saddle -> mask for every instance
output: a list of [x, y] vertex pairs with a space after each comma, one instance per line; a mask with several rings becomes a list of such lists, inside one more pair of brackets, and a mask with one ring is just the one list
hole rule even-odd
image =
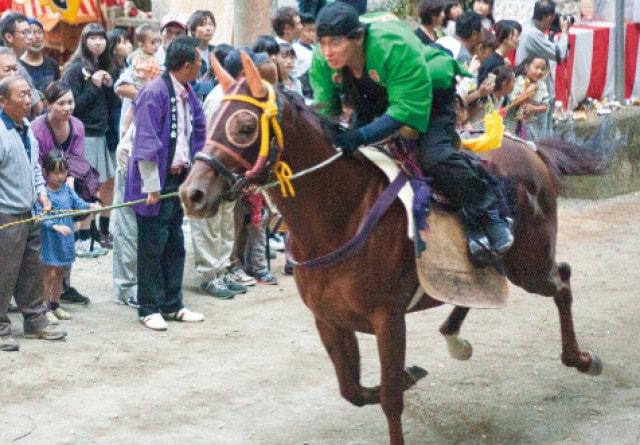
[[[420, 286], [429, 296], [444, 303], [475, 308], [500, 308], [506, 306], [508, 299], [508, 286], [506, 277], [492, 267], [480, 268], [473, 264], [469, 255], [465, 231], [462, 219], [458, 212], [452, 212], [444, 206], [432, 201], [426, 221], [426, 226], [415, 219], [414, 190], [408, 182], [401, 190], [398, 196], [407, 214], [407, 235], [417, 246], [422, 245], [426, 248], [416, 248], [416, 265]], [[390, 183], [399, 174], [402, 164], [379, 147], [363, 147], [359, 151], [389, 178]]]

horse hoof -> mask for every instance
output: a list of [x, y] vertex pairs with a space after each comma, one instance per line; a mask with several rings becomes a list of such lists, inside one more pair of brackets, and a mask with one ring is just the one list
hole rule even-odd
[[457, 360], [464, 361], [468, 360], [472, 357], [473, 350], [472, 346], [468, 340], [461, 339], [456, 335], [454, 336], [445, 336], [447, 343], [449, 353], [451, 357]]
[[589, 353], [591, 357], [591, 362], [588, 368], [584, 373], [590, 376], [597, 376], [601, 375], [603, 368], [603, 364], [600, 358], [596, 355], [592, 353]]
[[412, 366], [405, 369], [406, 383], [407, 383], [406, 388], [408, 388], [416, 384], [420, 380], [428, 375], [428, 371], [420, 367], [416, 366]]
[[565, 262], [562, 262], [558, 264], [558, 269], [560, 276], [560, 277], [563, 282], [567, 282], [571, 277], [571, 268], [569, 264]]

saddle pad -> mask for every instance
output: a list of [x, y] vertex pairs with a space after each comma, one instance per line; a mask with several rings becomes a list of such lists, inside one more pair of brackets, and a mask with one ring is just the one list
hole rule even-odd
[[[386, 175], [391, 183], [399, 173], [400, 169], [393, 159], [374, 147], [361, 147], [359, 150], [367, 159], [375, 165]], [[403, 205], [407, 214], [407, 222], [408, 220], [407, 233], [408, 237], [413, 241], [414, 235], [414, 226], [412, 210], [414, 193], [411, 186], [408, 181], [401, 189], [398, 196]]]
[[[466, 237], [460, 218], [455, 214], [442, 211], [436, 206], [432, 205], [428, 221], [429, 230], [420, 232], [428, 247], [416, 261], [418, 275], [421, 286], [429, 296], [444, 303], [476, 308], [500, 308], [506, 306], [508, 298], [508, 287], [506, 278], [491, 267], [480, 269], [475, 267], [469, 260], [466, 244]], [[364, 147], [360, 149], [364, 156], [381, 170], [392, 182], [400, 171], [396, 162], [374, 147]], [[407, 236], [413, 240], [414, 228], [412, 209], [414, 192], [410, 185], [406, 184], [398, 194], [407, 214]]]
[[505, 277], [497, 272], [493, 267], [477, 268], [470, 262], [467, 250], [465, 233], [461, 220], [456, 214], [446, 212], [433, 205], [428, 220], [429, 230], [419, 232], [423, 240], [427, 243], [427, 248], [416, 261], [419, 282], [427, 294], [434, 299], [445, 303], [474, 308], [500, 308], [505, 307], [508, 301], [508, 285]]

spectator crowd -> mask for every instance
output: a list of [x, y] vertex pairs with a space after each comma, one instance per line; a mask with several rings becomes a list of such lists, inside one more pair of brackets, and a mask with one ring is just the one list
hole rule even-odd
[[[205, 316], [184, 306], [182, 286], [186, 257], [182, 210], [178, 199], [159, 200], [161, 195], [176, 191], [188, 173], [194, 155], [204, 144], [208, 125], [224, 97], [212, 67], [219, 63], [235, 80], [243, 77], [241, 50], [251, 57], [264, 79], [303, 97], [306, 104], [314, 104], [309, 72], [316, 47], [315, 18], [326, 1], [300, 0], [297, 8], [281, 7], [271, 19], [273, 34], [258, 36], [251, 48], [211, 43], [216, 31], [216, 18], [211, 11], [197, 10], [189, 18], [169, 13], [157, 25], [150, 21], [133, 30], [116, 28], [107, 32], [99, 23], [89, 23], [83, 27], [75, 53], [63, 65], [45, 54], [45, 31], [41, 21], [10, 11], [0, 20], [0, 118], [0, 350], [18, 350], [19, 345], [11, 333], [10, 311], [22, 313], [25, 337], [59, 341], [67, 335], [60, 322], [72, 319], [63, 304], [88, 305], [91, 299], [72, 287], [72, 273], [75, 257], [91, 260], [112, 251], [114, 302], [137, 309], [140, 322], [149, 329], [167, 330], [166, 320], [200, 322]], [[469, 11], [457, 0], [423, 0], [418, 4], [416, 37], [424, 44], [446, 49], [463, 67], [457, 81], [458, 131], [481, 129], [486, 108], [504, 109], [507, 130], [522, 138], [534, 140], [550, 133], [554, 98], [551, 65], [567, 56], [569, 22], [561, 19], [558, 29], [550, 30], [559, 12], [552, 0], [537, 0], [531, 21], [493, 20], [493, 0], [476, 0]], [[196, 271], [201, 275], [201, 292], [224, 301], [231, 299], [256, 285], [275, 285], [278, 281], [269, 264], [276, 251], [284, 251], [284, 237], [269, 230], [278, 215], [262, 194], [248, 191], [235, 202], [223, 202], [214, 218], [188, 221]], [[88, 215], [55, 217], [57, 213], [113, 206], [143, 198], [147, 203]], [[365, 15], [367, 1], [345, 1]], [[343, 103], [344, 119], [348, 123], [349, 106]], [[33, 215], [48, 216], [38, 224]], [[283, 273], [292, 274], [289, 263]]]

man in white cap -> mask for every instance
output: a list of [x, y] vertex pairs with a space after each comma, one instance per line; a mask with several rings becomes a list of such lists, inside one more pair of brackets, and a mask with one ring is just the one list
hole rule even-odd
[[187, 30], [186, 21], [182, 16], [169, 13], [164, 16], [161, 21], [162, 45], [157, 49], [156, 58], [161, 65], [164, 65], [165, 57], [165, 51], [171, 41], [177, 37], [185, 35]]

